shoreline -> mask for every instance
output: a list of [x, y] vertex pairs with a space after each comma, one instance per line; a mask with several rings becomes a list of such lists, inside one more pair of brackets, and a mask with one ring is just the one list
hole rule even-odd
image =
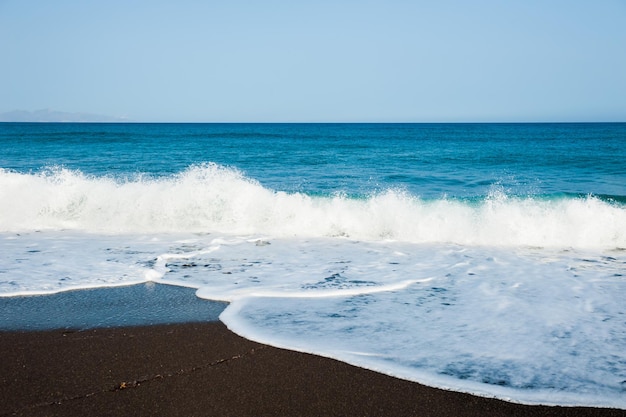
[[128, 327], [102, 328], [82, 330], [0, 331], [0, 416], [11, 415], [23, 416], [116, 415], [120, 414], [178, 416], [198, 415], [243, 416], [279, 416], [292, 415], [309, 416], [372, 415], [467, 416], [626, 416], [626, 410], [602, 408], [525, 405], [434, 388], [396, 378], [327, 358], [273, 347], [248, 340], [233, 333], [221, 322], [207, 322]]
[[87, 329], [111, 327], [123, 327], [181, 323], [216, 321], [229, 303], [203, 299], [196, 296], [196, 288], [146, 281], [146, 282], [113, 286], [71, 289], [54, 293], [0, 297], [0, 331], [41, 331], [57, 329]]

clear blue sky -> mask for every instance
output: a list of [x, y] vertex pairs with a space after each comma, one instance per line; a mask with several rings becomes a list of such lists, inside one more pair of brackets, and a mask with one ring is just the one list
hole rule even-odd
[[532, 0], [454, 1], [362, 0], [271, 1], [47, 0], [0, 0], [0, 112], [43, 109], [125, 116], [136, 121], [363, 121], [367, 122], [512, 121], [626, 121], [626, 0], [568, 1]]

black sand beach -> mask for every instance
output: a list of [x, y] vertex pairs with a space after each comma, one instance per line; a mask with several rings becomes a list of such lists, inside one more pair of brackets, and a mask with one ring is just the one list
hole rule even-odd
[[106, 416], [110, 415], [209, 416], [556, 416], [626, 416], [626, 410], [532, 406], [527, 406], [431, 388], [359, 368], [333, 360], [271, 347], [250, 341], [233, 334], [220, 322], [108, 328], [72, 331], [0, 332], [0, 415], [35, 416]]

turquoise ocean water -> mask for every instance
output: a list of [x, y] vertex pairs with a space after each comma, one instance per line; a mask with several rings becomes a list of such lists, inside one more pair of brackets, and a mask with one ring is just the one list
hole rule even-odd
[[196, 288], [198, 297], [231, 302], [220, 317], [232, 330], [248, 338], [291, 349], [315, 353], [425, 384], [528, 403], [597, 405], [626, 408], [626, 210], [626, 124], [34, 124], [0, 123], [0, 294], [4, 297], [153, 282]]

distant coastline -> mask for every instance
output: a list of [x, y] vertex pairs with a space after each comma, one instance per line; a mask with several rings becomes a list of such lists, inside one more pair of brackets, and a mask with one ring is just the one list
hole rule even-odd
[[0, 122], [81, 122], [127, 122], [131, 120], [124, 117], [115, 117], [103, 115], [86, 113], [80, 113], [66, 112], [48, 109], [42, 109], [34, 111], [16, 110], [3, 113], [0, 113]]

